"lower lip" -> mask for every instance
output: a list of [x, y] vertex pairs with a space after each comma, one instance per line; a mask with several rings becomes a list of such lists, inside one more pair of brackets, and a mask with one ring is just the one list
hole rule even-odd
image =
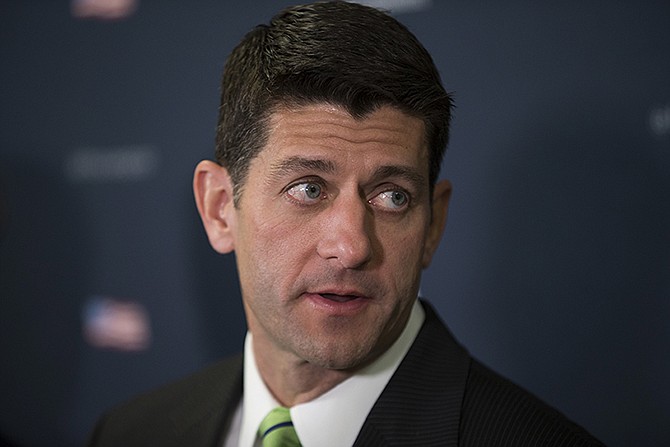
[[314, 307], [331, 314], [345, 316], [355, 314], [361, 311], [369, 302], [369, 298], [358, 297], [342, 301], [338, 301], [327, 298], [319, 294], [305, 294], [304, 296]]

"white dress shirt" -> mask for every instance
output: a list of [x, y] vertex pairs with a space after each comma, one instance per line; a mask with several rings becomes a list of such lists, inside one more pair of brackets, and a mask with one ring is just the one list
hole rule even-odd
[[[416, 300], [405, 328], [393, 345], [375, 361], [327, 392], [309, 402], [296, 405], [290, 409], [291, 417], [300, 441], [304, 447], [333, 447], [352, 446], [370, 411], [417, 336], [425, 318], [425, 313], [418, 300]], [[232, 419], [230, 429], [224, 441], [224, 447], [257, 447], [261, 445], [257, 435], [258, 427], [265, 416], [274, 408], [280, 406], [267, 388], [258, 371], [252, 347], [252, 334], [248, 332], [245, 340], [244, 371], [244, 390], [243, 397]]]

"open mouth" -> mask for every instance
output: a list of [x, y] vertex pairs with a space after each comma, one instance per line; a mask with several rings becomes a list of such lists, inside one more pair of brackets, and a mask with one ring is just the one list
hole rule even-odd
[[326, 293], [322, 293], [324, 294], [319, 294], [319, 295], [328, 300], [340, 303], [343, 303], [351, 301], [359, 298], [358, 296], [350, 295], [342, 295]]

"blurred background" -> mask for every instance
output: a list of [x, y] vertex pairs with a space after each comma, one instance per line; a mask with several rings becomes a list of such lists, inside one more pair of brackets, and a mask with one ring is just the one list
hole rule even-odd
[[[555, 406], [611, 446], [670, 445], [670, 87], [670, 3], [666, 1], [465, 2], [432, 0], [366, 2], [390, 10], [420, 38], [433, 56], [456, 103], [452, 137], [441, 176], [453, 180], [454, 193], [446, 234], [434, 263], [424, 276], [422, 290], [470, 353]], [[241, 349], [245, 328], [233, 256], [217, 256], [208, 244], [191, 198], [191, 174], [198, 160], [212, 157], [221, 70], [226, 56], [252, 26], [268, 20], [286, 1], [73, 0], [3, 0], [0, 5], [0, 429], [5, 443], [23, 446], [81, 446], [103, 409]]]

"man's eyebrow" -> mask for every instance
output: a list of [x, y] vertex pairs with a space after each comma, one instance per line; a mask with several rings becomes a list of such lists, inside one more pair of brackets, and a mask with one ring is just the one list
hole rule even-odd
[[390, 178], [401, 178], [406, 180], [412, 184], [419, 191], [425, 188], [427, 181], [427, 177], [413, 169], [408, 167], [397, 165], [386, 165], [377, 168], [372, 177], [373, 181], [378, 181]]
[[332, 174], [336, 171], [336, 167], [334, 163], [328, 160], [307, 158], [299, 156], [294, 156], [280, 160], [270, 166], [270, 177], [281, 177], [285, 175], [303, 171], [308, 171]]

